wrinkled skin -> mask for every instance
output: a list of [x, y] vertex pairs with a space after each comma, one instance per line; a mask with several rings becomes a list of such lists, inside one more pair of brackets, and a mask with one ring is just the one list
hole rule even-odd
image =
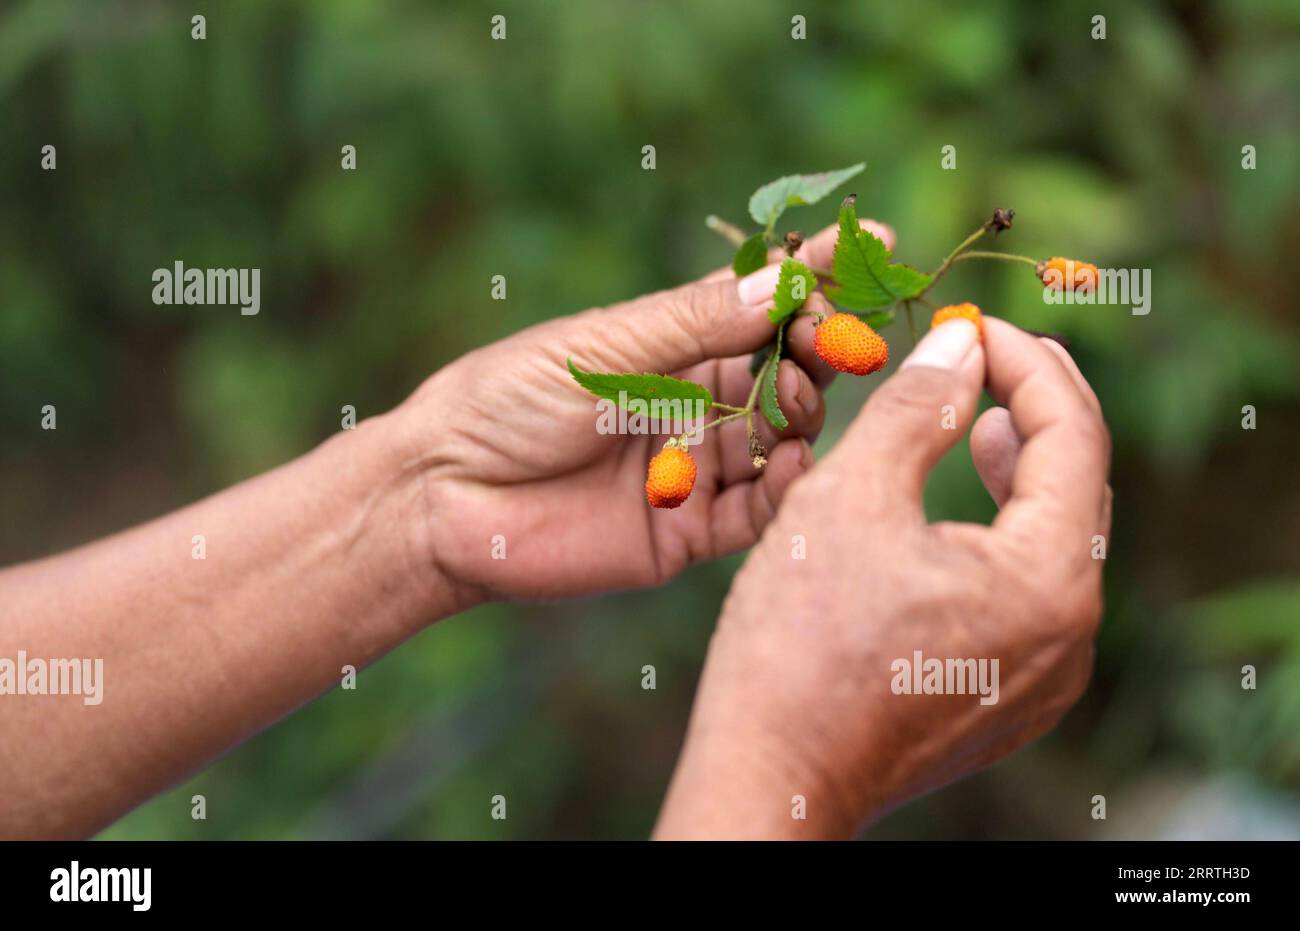
[[[1108, 438], [1095, 397], [1062, 349], [988, 317], [984, 349], [969, 321], [948, 322], [931, 335], [968, 333], [966, 354], [949, 369], [911, 363], [877, 390], [838, 446], [795, 486], [734, 582], [709, 653], [684, 755], [659, 826], [661, 837], [849, 836], [865, 822], [904, 800], [993, 762], [1050, 728], [1081, 694], [1089, 676], [1101, 602], [1101, 561], [1093, 558], [1094, 534], [1109, 534]], [[1007, 407], [986, 411], [971, 438], [976, 464], [1002, 510], [992, 526], [925, 522], [920, 497], [926, 473], [971, 423], [986, 371], [989, 392]], [[981, 705], [977, 695], [895, 695], [891, 663], [919, 651], [927, 658], [998, 658], [1000, 686], [997, 704]], [[791, 819], [791, 799], [806, 798], [808, 820]], [[944, 405], [954, 405], [958, 429], [942, 429]], [[805, 558], [792, 558], [797, 537], [804, 539]]]

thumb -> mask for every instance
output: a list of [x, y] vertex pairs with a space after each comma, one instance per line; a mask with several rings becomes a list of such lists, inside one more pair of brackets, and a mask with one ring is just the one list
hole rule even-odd
[[742, 279], [702, 281], [651, 294], [592, 313], [603, 315], [602, 327], [607, 336], [607, 347], [628, 370], [673, 372], [709, 359], [737, 356], [756, 350], [774, 338], [775, 328], [768, 318], [780, 266], [770, 265]]
[[939, 325], [921, 340], [896, 373], [875, 390], [837, 448], [846, 447], [858, 470], [865, 470], [873, 487], [870, 492], [876, 502], [892, 502], [923, 515], [920, 499], [928, 472], [967, 430], [973, 418], [984, 379], [984, 356], [975, 325], [959, 318]]

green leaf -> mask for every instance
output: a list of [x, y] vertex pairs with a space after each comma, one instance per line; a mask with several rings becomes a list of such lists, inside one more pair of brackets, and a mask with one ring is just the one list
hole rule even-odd
[[890, 262], [891, 253], [881, 240], [868, 231], [860, 229], [853, 198], [849, 196], [841, 206], [839, 235], [835, 246], [832, 270], [836, 285], [826, 289], [827, 296], [834, 302], [852, 310], [867, 310], [918, 297], [930, 283], [932, 277], [909, 266]]
[[630, 402], [638, 400], [647, 403], [654, 401], [685, 401], [684, 414], [688, 419], [694, 416], [693, 402], [701, 402], [705, 412], [713, 405], [713, 398], [708, 388], [701, 384], [664, 375], [627, 373], [595, 373], [583, 371], [568, 358], [567, 366], [575, 381], [594, 395], [628, 408]]
[[784, 330], [785, 326], [779, 326], [775, 345], [772, 350], [771, 361], [763, 372], [763, 379], [760, 388], [760, 406], [763, 414], [776, 430], [782, 430], [788, 427], [788, 421], [779, 405], [777, 397], [777, 378], [780, 362]]
[[738, 249], [733, 260], [733, 270], [738, 277], [743, 277], [763, 267], [767, 260], [767, 245], [764, 233], [758, 233], [745, 240]]
[[866, 168], [864, 162], [848, 168], [815, 174], [785, 176], [761, 187], [750, 197], [749, 210], [754, 220], [770, 230], [787, 207], [815, 203]]
[[782, 263], [775, 291], [773, 308], [767, 313], [771, 322], [779, 324], [800, 309], [817, 285], [816, 276], [805, 264], [788, 257]]

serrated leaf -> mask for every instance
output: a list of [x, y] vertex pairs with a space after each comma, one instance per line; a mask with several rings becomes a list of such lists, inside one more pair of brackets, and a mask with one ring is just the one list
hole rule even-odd
[[[668, 375], [628, 373], [597, 373], [582, 371], [569, 358], [566, 363], [573, 378], [584, 388], [595, 396], [609, 400], [626, 408], [630, 402], [637, 400], [648, 403], [655, 401], [684, 401], [683, 412], [687, 418], [694, 418], [696, 410], [707, 411], [713, 404], [713, 398], [708, 388], [695, 382], [674, 378]], [[694, 406], [697, 402], [703, 405], [698, 408]]]
[[749, 201], [749, 211], [754, 220], [769, 230], [787, 207], [815, 203], [827, 195], [837, 187], [864, 170], [865, 163], [858, 164], [844, 169], [813, 174], [787, 176], [768, 183], [754, 192]]
[[857, 315], [873, 329], [879, 329], [891, 323], [895, 317], [895, 311], [891, 310], [885, 310], [881, 311], [874, 311]]
[[743, 277], [763, 267], [767, 260], [767, 245], [764, 233], [758, 233], [745, 240], [738, 249], [733, 260], [733, 270], [738, 277]]
[[777, 397], [777, 378], [780, 362], [784, 330], [784, 326], [779, 326], [775, 345], [772, 351], [772, 360], [763, 372], [763, 377], [759, 395], [761, 412], [776, 430], [784, 430], [789, 424], [779, 405]]
[[800, 309], [818, 284], [815, 274], [804, 264], [791, 258], [786, 258], [781, 264], [778, 281], [774, 296], [774, 306], [769, 310], [768, 315], [771, 322], [779, 324]]
[[852, 197], [845, 199], [840, 212], [840, 228], [834, 252], [832, 271], [836, 285], [826, 289], [827, 296], [834, 302], [852, 310], [868, 310], [916, 297], [930, 284], [931, 276], [906, 265], [889, 262], [891, 253], [881, 240], [868, 231], [860, 228]]

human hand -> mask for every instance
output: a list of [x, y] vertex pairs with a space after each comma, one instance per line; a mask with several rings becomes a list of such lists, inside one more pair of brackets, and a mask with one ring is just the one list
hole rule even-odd
[[[1095, 396], [1064, 349], [986, 316], [983, 347], [972, 324], [962, 319], [943, 324], [926, 337], [894, 376], [875, 391], [838, 446], [790, 489], [780, 512], [737, 575], [712, 642], [682, 758], [656, 833], [664, 837], [845, 837], [895, 804], [993, 762], [1049, 729], [1080, 695], [1090, 674], [1094, 636], [1101, 612], [1101, 562], [1093, 557], [1094, 535], [1110, 532], [1109, 440]], [[920, 499], [926, 475], [972, 421], [987, 364], [988, 392], [1005, 407], [986, 411], [972, 431], [972, 458], [1001, 511], [990, 527], [958, 523], [926, 523]], [[898, 659], [912, 664], [916, 650], [926, 659], [998, 660], [1000, 682], [987, 705], [978, 694], [895, 694]], [[806, 821], [791, 816], [795, 795], [806, 799]], [[943, 429], [945, 413], [956, 415], [956, 429]], [[806, 558], [791, 558], [802, 537]]]
[[[752, 545], [773, 515], [789, 484], [812, 464], [810, 446], [825, 420], [821, 391], [835, 374], [813, 351], [813, 319], [803, 316], [787, 331], [791, 358], [780, 362], [778, 399], [791, 424], [779, 434], [758, 417], [769, 464], [759, 473], [746, 453], [742, 422], [727, 423], [696, 454], [699, 470], [691, 500], [673, 512], [651, 511], [642, 493], [647, 463], [668, 436], [599, 434], [595, 402], [569, 375], [564, 361], [569, 357], [589, 370], [667, 373], [703, 383], [721, 403], [743, 405], [751, 387], [750, 354], [772, 340], [776, 328], [767, 319], [781, 252], [772, 252], [769, 265], [738, 283], [728, 268], [692, 284], [538, 325], [467, 355], [432, 376], [397, 412], [404, 425], [413, 466], [423, 474], [421, 548], [453, 584], [477, 597], [554, 598], [663, 583], [693, 562], [719, 557]], [[836, 234], [834, 226], [807, 240], [796, 255], [811, 266], [829, 266]], [[861, 224], [893, 246], [893, 231], [870, 220]], [[493, 537], [504, 539], [506, 559], [493, 558]], [[823, 296], [813, 294], [807, 309], [829, 311]]]

